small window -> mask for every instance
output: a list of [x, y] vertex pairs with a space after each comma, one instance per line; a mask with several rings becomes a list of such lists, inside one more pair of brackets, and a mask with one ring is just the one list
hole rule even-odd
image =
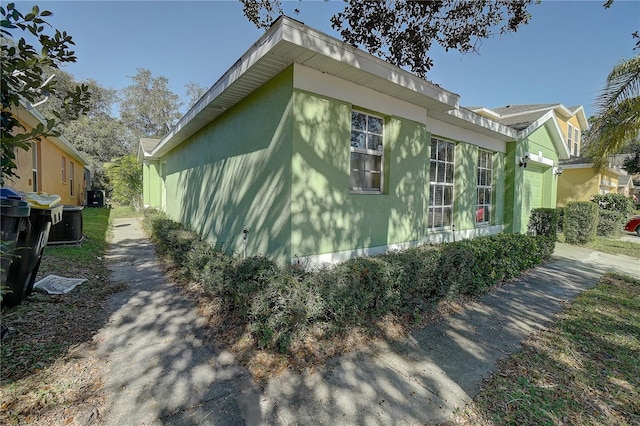
[[574, 139], [573, 144], [574, 142], [573, 151], [573, 155], [578, 156], [579, 154], [579, 147], [580, 131], [578, 128], [574, 128]]
[[454, 176], [455, 172], [454, 167], [455, 145], [454, 143], [434, 138], [432, 138], [431, 143], [430, 170], [430, 187], [428, 217], [428, 228], [432, 229], [450, 227], [452, 224], [453, 216]]
[[383, 176], [382, 172], [384, 140], [384, 119], [357, 111], [352, 111], [352, 118], [350, 148], [350, 190], [356, 192], [381, 193], [383, 186]]
[[33, 142], [31, 147], [32, 153], [32, 188], [33, 192], [38, 192], [38, 146], [36, 142]]
[[492, 193], [492, 176], [493, 172], [492, 165], [492, 153], [488, 151], [480, 150], [478, 155], [477, 174], [477, 196], [476, 219], [476, 224], [489, 224], [491, 219]]
[[69, 163], [69, 176], [70, 192], [70, 196], [73, 196], [74, 194], [74, 164], [71, 160]]
[[61, 174], [62, 182], [66, 182], [67, 180], [66, 160], [67, 159], [63, 156], [61, 160]]
[[567, 126], [568, 126], [567, 135], [567, 147], [570, 153], [572, 152], [573, 144], [573, 127], [572, 125], [568, 123]]

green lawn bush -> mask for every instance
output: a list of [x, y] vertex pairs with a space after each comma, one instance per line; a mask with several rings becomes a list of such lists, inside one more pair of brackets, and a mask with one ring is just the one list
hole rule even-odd
[[591, 196], [591, 201], [597, 204], [600, 209], [605, 210], [618, 212], [625, 216], [631, 214], [633, 210], [634, 204], [632, 199], [623, 195], [625, 194], [612, 193], [606, 194], [599, 194]]
[[233, 321], [242, 322], [250, 331], [259, 347], [287, 353], [293, 340], [300, 337], [313, 325], [323, 325], [338, 331], [360, 325], [370, 327], [387, 314], [403, 316], [418, 314], [440, 300], [461, 295], [481, 295], [501, 281], [512, 279], [548, 258], [553, 250], [554, 239], [538, 235], [502, 234], [437, 245], [426, 245], [370, 257], [355, 258], [338, 264], [321, 266], [314, 269], [288, 265], [283, 266], [262, 255], [241, 259], [231, 256], [203, 241], [197, 235], [157, 211], [147, 211], [145, 215], [145, 227], [174, 269], [186, 280], [201, 286], [214, 297], [219, 298]]
[[620, 235], [626, 220], [626, 215], [616, 211], [599, 209], [599, 215], [597, 227], [597, 236], [610, 237], [616, 237]]
[[554, 241], [557, 239], [558, 225], [558, 210], [554, 208], [536, 208], [531, 211], [528, 226], [528, 234], [535, 235], [541, 235], [549, 237]]
[[594, 240], [596, 237], [598, 221], [598, 214], [599, 208], [597, 204], [592, 202], [569, 202], [565, 208], [564, 221], [564, 227], [565, 241], [570, 244], [585, 244]]

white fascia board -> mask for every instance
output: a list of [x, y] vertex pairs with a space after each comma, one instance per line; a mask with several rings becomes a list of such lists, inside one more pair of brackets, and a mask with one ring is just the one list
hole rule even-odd
[[354, 106], [368, 109], [379, 113], [402, 118], [425, 124], [426, 110], [419, 106], [374, 90], [299, 64], [294, 64], [293, 87], [297, 89], [349, 103]]
[[461, 120], [472, 124], [481, 128], [489, 130], [494, 133], [503, 140], [507, 140], [509, 141], [517, 139], [518, 135], [518, 131], [508, 126], [502, 124], [478, 114], [473, 111], [463, 108], [459, 108], [445, 112], [445, 113]]
[[[596, 169], [595, 165], [592, 163], [580, 163], [576, 164], [561, 164], [562, 169]], [[617, 169], [610, 167], [606, 167], [604, 170], [619, 176], [627, 175], [627, 173], [621, 169]]]
[[590, 126], [586, 117], [583, 106], [582, 105], [572, 112], [573, 115], [575, 115], [579, 122], [581, 127], [582, 131], [587, 130], [591, 127]]
[[449, 123], [438, 120], [432, 117], [427, 116], [427, 130], [433, 137], [440, 137], [451, 140], [470, 144], [495, 152], [506, 153], [506, 141], [502, 141], [492, 137]]
[[[20, 99], [20, 106], [17, 112], [19, 117], [27, 122], [30, 126], [35, 127], [39, 124], [47, 125], [47, 121], [45, 117], [35, 109], [27, 105], [27, 101]], [[47, 136], [46, 139], [50, 140], [55, 145], [71, 156], [77, 161], [82, 163], [83, 167], [89, 163], [79, 152], [64, 136], [60, 135], [61, 136]], [[24, 111], [25, 115], [20, 113]]]
[[500, 114], [490, 109], [485, 107], [480, 107], [482, 108], [475, 108], [470, 110], [478, 114], [483, 115], [485, 114], [491, 116], [491, 118], [495, 120], [501, 118]]
[[554, 110], [550, 110], [540, 118], [526, 128], [520, 131], [519, 139], [524, 139], [530, 135], [540, 127], [545, 126], [551, 134], [554, 145], [559, 159], [566, 159], [570, 158], [570, 154], [566, 145], [564, 137], [561, 131], [556, 118]]
[[444, 89], [396, 66], [390, 64], [370, 54], [330, 36], [307, 26], [299, 22], [285, 17], [282, 22], [283, 39], [309, 50], [384, 79], [422, 95], [439, 101], [448, 105], [453, 109], [458, 107], [459, 95]]

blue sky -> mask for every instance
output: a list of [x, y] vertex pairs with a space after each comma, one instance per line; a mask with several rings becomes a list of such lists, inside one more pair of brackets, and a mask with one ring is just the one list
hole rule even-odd
[[[428, 76], [429, 80], [460, 95], [462, 105], [496, 107], [512, 104], [560, 102], [568, 106], [583, 105], [588, 116], [594, 112], [593, 102], [605, 83], [607, 74], [615, 64], [634, 55], [631, 33], [640, 29], [640, 0], [616, 0], [610, 9], [603, 9], [604, 0], [593, 1], [577, 0], [569, 1], [545, 0], [531, 6], [532, 21], [517, 32], [481, 41], [479, 54], [436, 51], [432, 52], [435, 64]], [[79, 80], [91, 78], [106, 87], [121, 89], [130, 84], [137, 67], [150, 69], [154, 75], [167, 77], [174, 92], [185, 98], [185, 84], [192, 81], [208, 88], [249, 48], [264, 31], [256, 28], [244, 17], [239, 1], [41, 1], [19, 1], [19, 8], [25, 11], [35, 4], [54, 13], [49, 19], [54, 28], [67, 31], [73, 37], [78, 61], [64, 68]], [[321, 1], [303, 0], [301, 4], [297, 1], [284, 2], [287, 13], [308, 25], [336, 37], [328, 18], [344, 7], [341, 1]], [[297, 6], [302, 13], [294, 15], [292, 11]]]

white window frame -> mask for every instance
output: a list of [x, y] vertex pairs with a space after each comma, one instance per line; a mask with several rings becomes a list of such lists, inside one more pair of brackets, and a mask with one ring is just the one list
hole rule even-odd
[[74, 196], [74, 175], [75, 169], [73, 161], [69, 160], [69, 176], [70, 192], [70, 196]]
[[32, 142], [32, 177], [33, 181], [32, 184], [32, 188], [33, 192], [38, 192], [39, 188], [38, 187], [38, 160], [39, 162], [38, 153], [38, 145], [36, 142]]
[[61, 178], [63, 183], [66, 183], [67, 181], [67, 174], [66, 163], [66, 159], [63, 155], [61, 158]]
[[[478, 152], [477, 175], [476, 222], [477, 225], [488, 225], [491, 223], [493, 179], [493, 152], [480, 149]], [[482, 202], [481, 202], [481, 193], [482, 195]], [[482, 216], [479, 218], [479, 213]]]
[[567, 124], [567, 146], [569, 153], [571, 153], [573, 148], [573, 128], [572, 124], [568, 123]]
[[[359, 110], [353, 108], [351, 116], [351, 133], [350, 142], [349, 177], [350, 181], [349, 186], [351, 193], [366, 194], [382, 194], [384, 186], [384, 148], [385, 140], [384, 133], [385, 121], [383, 117]], [[362, 156], [379, 157], [379, 169], [371, 168], [367, 168], [366, 157], [362, 157], [363, 162], [361, 167], [354, 167], [354, 156]], [[366, 174], [374, 175], [379, 174], [379, 187], [365, 187]], [[365, 116], [365, 129], [358, 129], [354, 127], [354, 116], [357, 114]], [[371, 117], [382, 121], [380, 132], [376, 132], [370, 128], [369, 124]], [[359, 181], [361, 178], [360, 185], [353, 185], [354, 174]], [[371, 148], [370, 143], [375, 143], [375, 139], [380, 139], [375, 149]], [[357, 133], [361, 136], [359, 138], [355, 137]]]
[[[450, 229], [453, 224], [453, 207], [455, 196], [455, 143], [444, 139], [433, 137], [431, 139], [430, 172], [429, 201], [427, 213], [427, 227], [429, 230]], [[445, 154], [444, 158], [440, 158], [438, 146], [445, 143]], [[448, 213], [449, 218], [448, 223], [445, 218]], [[440, 202], [437, 201], [439, 193], [440, 193]], [[437, 221], [438, 215], [440, 215], [440, 220]], [[447, 192], [449, 195], [447, 201]]]
[[573, 155], [578, 156], [579, 154], [579, 148], [580, 130], [578, 127], [574, 127], [574, 140]]

